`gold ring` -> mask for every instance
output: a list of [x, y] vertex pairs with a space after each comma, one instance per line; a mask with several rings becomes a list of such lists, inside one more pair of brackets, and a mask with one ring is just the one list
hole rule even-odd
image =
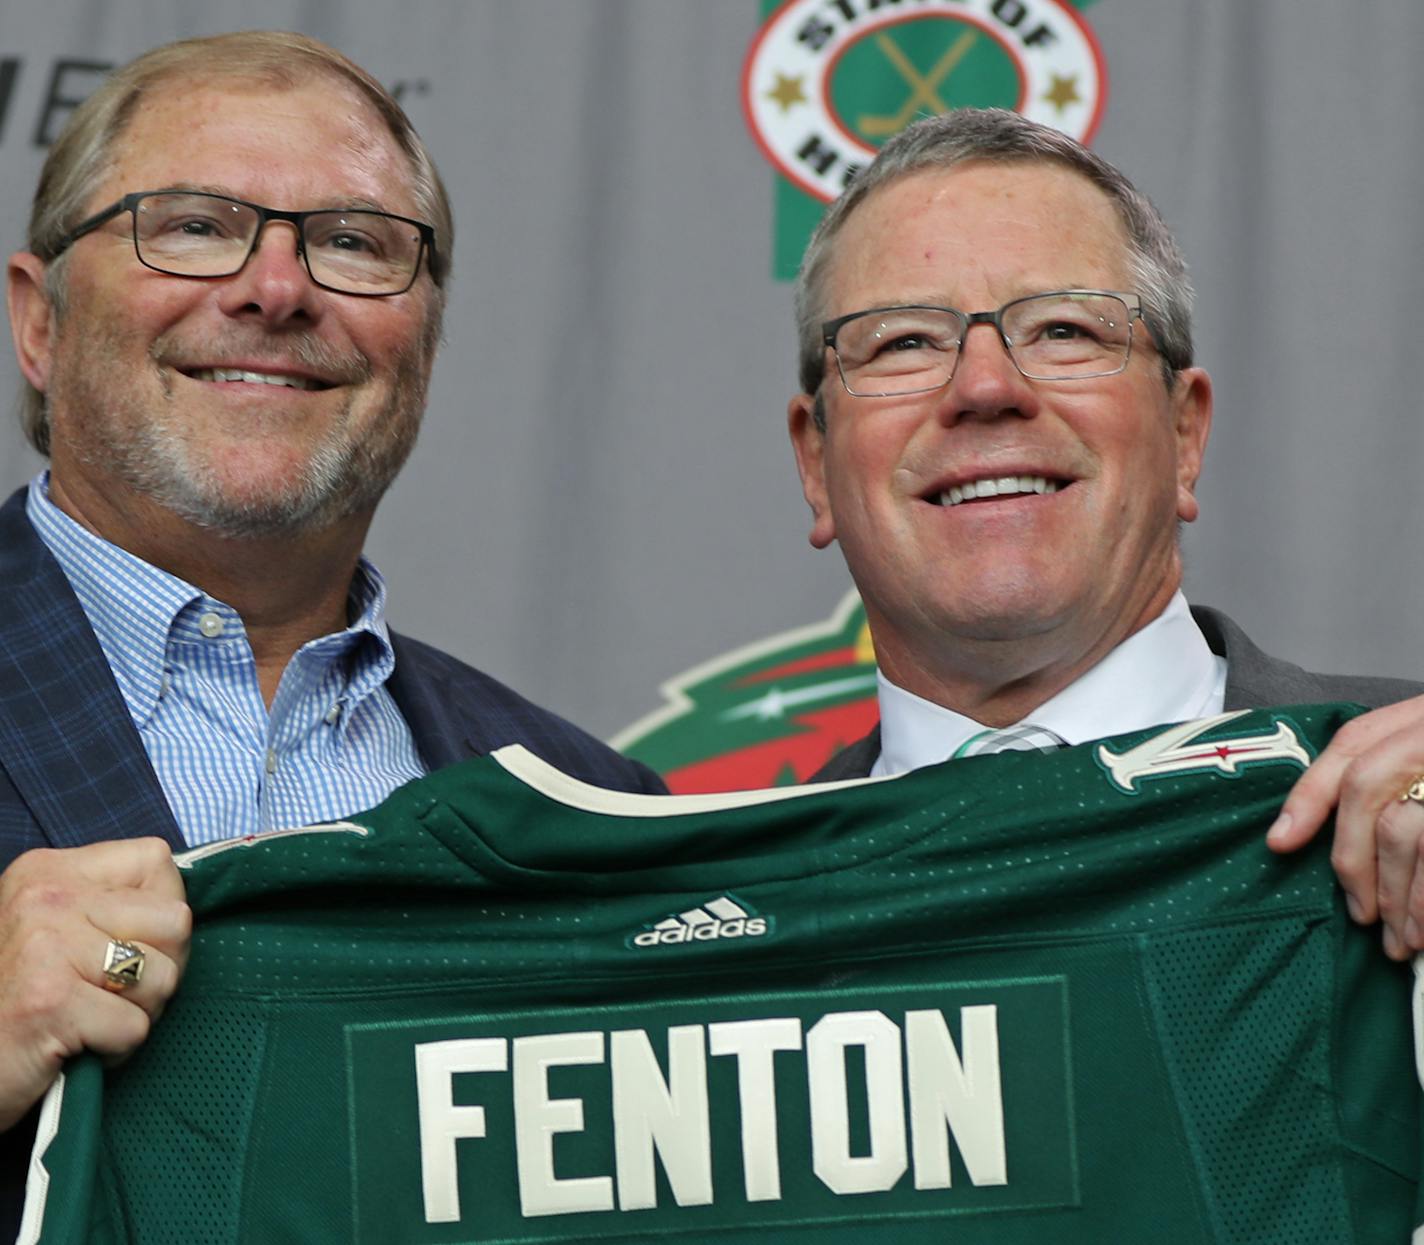
[[1399, 796], [1400, 803], [1413, 801], [1424, 804], [1424, 773], [1415, 778], [1408, 788]]
[[121, 992], [141, 981], [145, 960], [145, 953], [133, 944], [110, 938], [106, 949], [103, 968], [104, 988], [114, 992]]

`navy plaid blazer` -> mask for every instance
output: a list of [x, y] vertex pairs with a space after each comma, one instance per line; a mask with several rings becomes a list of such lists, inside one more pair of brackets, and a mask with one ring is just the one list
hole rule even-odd
[[[89, 623], [59, 566], [27, 520], [23, 488], [0, 509], [0, 870], [21, 852], [38, 847], [71, 847], [99, 840], [158, 835], [180, 850], [184, 845], [169, 806]], [[574, 725], [532, 704], [496, 680], [427, 645], [393, 633], [396, 668], [388, 685], [427, 766], [434, 769], [517, 742], [562, 770], [595, 785], [632, 792], [664, 793], [666, 788], [650, 769], [621, 757]], [[22, 1125], [0, 1136], [0, 1241], [11, 1240], [17, 1231], [31, 1129]]]

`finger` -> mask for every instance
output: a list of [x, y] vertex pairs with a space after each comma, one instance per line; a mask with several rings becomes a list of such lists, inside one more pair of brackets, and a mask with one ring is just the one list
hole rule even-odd
[[[1337, 805], [1348, 769], [1364, 754], [1394, 737], [1404, 749], [1419, 749], [1418, 732], [1409, 730], [1424, 716], [1424, 696], [1368, 712], [1344, 724], [1293, 787], [1267, 835], [1268, 846], [1275, 851], [1296, 851], [1314, 838]], [[1346, 860], [1351, 863], [1364, 849], [1360, 843], [1347, 843]]]
[[110, 937], [156, 949], [182, 966], [186, 964], [192, 928], [192, 913], [185, 902], [140, 891], [113, 892], [106, 891], [93, 894], [84, 910], [86, 925], [106, 943]]
[[103, 992], [145, 1012], [150, 1020], [157, 1020], [177, 988], [181, 975], [180, 965], [161, 951], [138, 942], [120, 944], [133, 947], [141, 954], [141, 967], [138, 980], [120, 987], [106, 974], [110, 941], [107, 937], [94, 940], [92, 957], [82, 975], [87, 983]]
[[1389, 958], [1398, 961], [1408, 958], [1408, 953], [1391, 927], [1387, 925], [1383, 927], [1382, 939], [1384, 951]]
[[1405, 944], [1412, 951], [1424, 951], [1424, 839], [1416, 846], [1414, 866], [1412, 873], [1412, 880], [1407, 901], [1407, 908], [1404, 935]]
[[173, 861], [171, 849], [163, 839], [151, 837], [137, 839], [104, 841], [61, 851], [63, 868], [72, 871], [71, 876], [83, 879], [98, 887], [117, 890], [136, 889], [149, 891], [172, 898], [183, 898], [185, 892], [180, 873]]
[[1344, 798], [1350, 769], [1358, 759], [1347, 740], [1337, 750], [1325, 749], [1294, 785], [1269, 831], [1265, 842], [1275, 852], [1294, 852], [1309, 843], [1334, 813], [1335, 826], [1330, 857], [1346, 895], [1347, 906], [1353, 919], [1364, 925], [1377, 919], [1377, 883], [1373, 818], [1361, 812], [1359, 800], [1348, 804]]
[[1416, 875], [1421, 842], [1424, 838], [1424, 806], [1412, 800], [1400, 800], [1396, 798], [1389, 801], [1379, 812], [1376, 823], [1377, 879], [1377, 900], [1380, 917], [1393, 935], [1392, 945], [1402, 955], [1407, 954], [1408, 940], [1406, 925], [1410, 915], [1410, 898]]
[[92, 1051], [111, 1060], [129, 1055], [148, 1038], [155, 1016], [137, 1003], [132, 991], [119, 994], [96, 987], [86, 993], [81, 1007], [75, 1011], [73, 1038], [78, 1048]]
[[[1356, 757], [1346, 769], [1341, 781], [1331, 862], [1347, 895], [1352, 917], [1365, 924], [1381, 916], [1380, 897], [1389, 904], [1388, 916], [1392, 920], [1398, 917], [1413, 871], [1412, 851], [1401, 861], [1403, 846], [1408, 840], [1408, 818], [1400, 819], [1399, 794], [1408, 781], [1402, 775], [1417, 767], [1417, 741], [1399, 735]], [[1397, 940], [1402, 931], [1402, 921], [1392, 928]]]
[[1295, 783], [1284, 802], [1280, 813], [1267, 834], [1267, 844], [1273, 851], [1294, 851], [1311, 841], [1336, 808], [1346, 772], [1362, 750], [1375, 742], [1375, 729], [1360, 729], [1361, 723], [1369, 724], [1367, 715], [1344, 725]]

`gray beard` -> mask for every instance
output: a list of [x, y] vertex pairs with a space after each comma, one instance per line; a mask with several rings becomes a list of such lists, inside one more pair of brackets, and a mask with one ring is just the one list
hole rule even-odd
[[[385, 436], [358, 442], [343, 438], [319, 444], [298, 475], [279, 493], [260, 500], [236, 500], [225, 495], [215, 473], [204, 465], [188, 461], [179, 448], [148, 426], [110, 462], [134, 488], [192, 525], [232, 538], [292, 536], [320, 530], [355, 514], [373, 510], [403, 465], [415, 443], [424, 396], [422, 386], [420, 394], [409, 394], [391, 404], [403, 408], [385, 417], [398, 422]], [[415, 410], [406, 409], [415, 398]]]
[[[82, 461], [120, 477], [133, 489], [196, 527], [232, 538], [291, 536], [318, 531], [352, 515], [373, 511], [414, 447], [424, 407], [428, 372], [425, 359], [434, 342], [421, 339], [395, 359], [393, 390], [384, 410], [365, 435], [351, 433], [343, 421], [337, 421], [328, 437], [318, 445], [296, 475], [262, 498], [236, 499], [225, 494], [218, 473], [152, 419], [131, 415], [89, 419], [75, 452]], [[73, 410], [121, 409], [127, 399], [94, 389], [95, 361], [113, 349], [113, 335], [86, 345], [87, 363], [58, 369], [51, 393]], [[298, 336], [284, 343], [287, 354], [321, 373], [355, 383], [371, 374], [368, 359], [335, 355], [321, 342]], [[161, 336], [148, 350], [155, 367], [172, 352], [174, 344]]]

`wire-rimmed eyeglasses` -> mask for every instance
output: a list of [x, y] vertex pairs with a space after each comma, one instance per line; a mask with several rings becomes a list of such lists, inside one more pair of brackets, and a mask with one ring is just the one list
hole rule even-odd
[[284, 211], [214, 193], [167, 190], [131, 193], [81, 223], [58, 242], [49, 258], [54, 259], [79, 239], [126, 211], [132, 213], [132, 235], [137, 259], [148, 268], [168, 275], [205, 278], [232, 276], [241, 270], [254, 252], [268, 221], [289, 222], [297, 232], [297, 249], [315, 285], [350, 295], [374, 297], [402, 294], [415, 282], [423, 256], [435, 250], [434, 228], [420, 221], [366, 208]]
[[823, 343], [834, 351], [843, 385], [852, 396], [899, 396], [932, 391], [951, 383], [966, 333], [973, 324], [992, 324], [1017, 370], [1025, 377], [1038, 380], [1081, 379], [1113, 375], [1125, 370], [1131, 353], [1133, 321], [1143, 318], [1138, 294], [1095, 290], [1066, 290], [1034, 294], [1010, 301], [995, 311], [965, 312], [946, 307], [911, 305], [870, 308], [823, 323]]

